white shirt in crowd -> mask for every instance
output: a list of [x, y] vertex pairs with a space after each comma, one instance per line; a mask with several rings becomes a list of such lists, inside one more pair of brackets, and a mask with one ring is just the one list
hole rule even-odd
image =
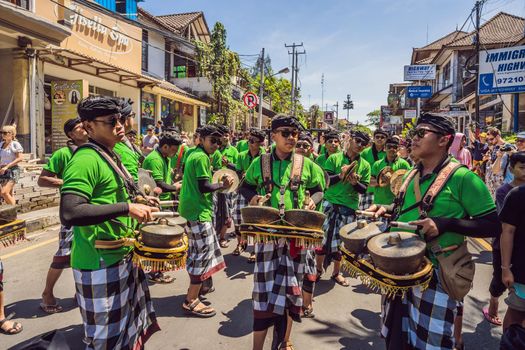
[[[143, 147], [146, 148], [150, 148], [154, 149], [157, 144], [158, 144], [159, 140], [157, 137], [158, 136], [152, 135], [153, 136], [146, 135], [143, 139]], [[144, 154], [145, 156], [151, 152], [152, 151], [145, 151]]]
[[14, 140], [4, 149], [3, 147], [4, 143], [5, 142], [0, 142], [0, 166], [6, 165], [10, 163], [16, 159], [18, 153], [23, 153], [23, 148], [19, 142]]

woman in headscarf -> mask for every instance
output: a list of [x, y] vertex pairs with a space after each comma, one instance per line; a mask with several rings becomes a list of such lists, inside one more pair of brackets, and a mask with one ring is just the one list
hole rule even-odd
[[469, 150], [465, 148], [466, 144], [466, 136], [462, 133], [456, 133], [454, 139], [453, 143], [450, 148], [450, 154], [455, 158], [462, 164], [466, 166], [470, 169], [472, 168], [472, 156]]

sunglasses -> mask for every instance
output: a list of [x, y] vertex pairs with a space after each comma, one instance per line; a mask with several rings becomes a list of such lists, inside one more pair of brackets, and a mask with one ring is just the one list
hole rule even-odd
[[516, 141], [514, 142], [519, 143], [524, 143], [525, 141], [525, 139], [516, 139]]
[[212, 137], [211, 136], [210, 141], [213, 144], [217, 144], [219, 146], [223, 145], [222, 144], [222, 140], [220, 138]]
[[358, 145], [360, 146], [364, 146], [368, 145], [368, 141], [364, 140], [360, 138], [354, 138], [354, 142]]
[[298, 142], [296, 145], [297, 148], [307, 149], [306, 150], [310, 148], [312, 146], [309, 143], [305, 142]]
[[251, 144], [259, 143], [263, 142], [263, 141], [257, 138], [251, 138], [247, 141]]
[[387, 144], [386, 147], [388, 149], [396, 149], [396, 151], [399, 147], [398, 145], [392, 144]]
[[298, 136], [299, 132], [296, 130], [280, 130], [276, 131], [279, 132], [283, 138], [287, 138], [291, 136], [294, 138], [296, 138]]
[[386, 139], [386, 136], [381, 135], [378, 135], [374, 136], [374, 139], [378, 140], [382, 140]]
[[329, 139], [331, 140], [327, 140], [326, 143], [329, 144], [339, 144], [340, 141], [337, 139]]
[[1, 131], [2, 136], [3, 135], [9, 134], [12, 132], [6, 131]]
[[487, 138], [487, 141], [492, 142], [494, 139], [494, 137], [490, 138]]
[[94, 119], [93, 122], [101, 123], [107, 125], [109, 125], [114, 128], [117, 124], [118, 123], [120, 123], [122, 126], [125, 122], [127, 117], [123, 117], [119, 114], [114, 114], [111, 119], [107, 120], [100, 120]]
[[413, 129], [411, 132], [412, 137], [418, 136], [416, 137], [421, 138], [422, 138], [428, 133], [434, 133], [439, 135], [443, 135], [443, 133], [429, 129], [425, 128], [416, 128], [418, 129]]

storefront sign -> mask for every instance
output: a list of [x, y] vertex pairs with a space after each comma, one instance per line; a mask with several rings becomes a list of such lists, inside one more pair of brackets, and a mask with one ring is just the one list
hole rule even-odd
[[479, 56], [479, 75], [478, 80], [479, 94], [483, 95], [485, 94], [489, 95], [503, 93], [517, 93], [525, 91], [525, 46], [518, 46], [499, 49], [489, 50], [481, 50]]
[[51, 81], [51, 103], [52, 117], [51, 121], [52, 125], [52, 152], [66, 145], [68, 139], [63, 130], [65, 122], [69, 119], [76, 118], [77, 116], [77, 105], [83, 97], [85, 92], [87, 92], [87, 82], [82, 80], [78, 80], [74, 81]]
[[434, 80], [436, 76], [436, 65], [405, 65], [404, 68], [404, 81], [415, 81]]
[[432, 97], [432, 86], [408, 86], [407, 89], [407, 94], [409, 98], [428, 98]]
[[330, 112], [324, 112], [324, 122], [327, 124], [332, 125], [334, 122], [334, 112], [328, 111]]
[[200, 121], [199, 124], [201, 125], [205, 125], [206, 123], [207, 112], [206, 111], [206, 107], [200, 106], [200, 112], [199, 117]]
[[151, 125], [155, 126], [155, 95], [148, 93], [143, 92], [141, 100], [141, 131], [144, 135], [148, 126]]
[[417, 110], [411, 109], [407, 109], [405, 110], [404, 111], [404, 118], [405, 120], [410, 119], [410, 120], [417, 117]]

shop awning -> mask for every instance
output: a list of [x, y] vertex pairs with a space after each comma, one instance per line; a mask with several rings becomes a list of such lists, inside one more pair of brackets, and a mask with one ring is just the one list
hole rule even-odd
[[9, 36], [16, 38], [21, 36], [25, 36], [36, 42], [33, 42], [33, 47], [44, 46], [48, 45], [49, 43], [57, 45], [71, 35], [71, 30], [63, 26], [38, 16], [34, 13], [25, 9], [4, 1], [0, 1], [0, 31]]
[[205, 102], [198, 99], [193, 95], [180, 88], [175, 85], [165, 81], [159, 80], [148, 76], [144, 76], [154, 81], [156, 85], [151, 85], [145, 86], [143, 90], [153, 94], [157, 94], [170, 99], [176, 100], [180, 102], [194, 105], [206, 107], [210, 107], [210, 104]]

